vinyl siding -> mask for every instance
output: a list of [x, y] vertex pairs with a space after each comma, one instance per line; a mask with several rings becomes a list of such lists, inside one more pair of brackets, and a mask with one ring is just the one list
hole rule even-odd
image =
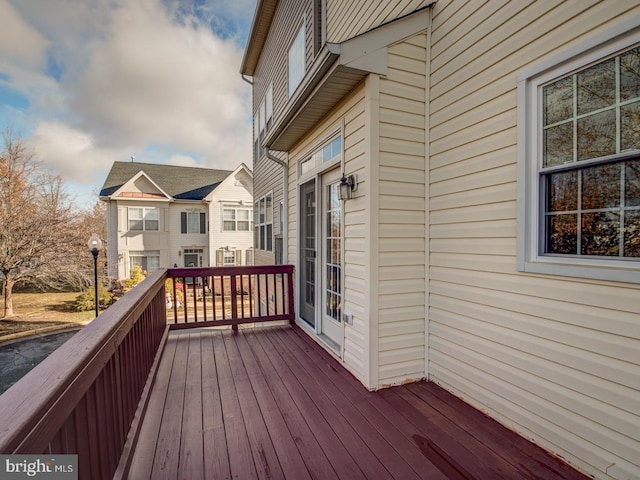
[[[304, 21], [306, 37], [305, 46], [307, 69], [312, 62], [314, 53], [313, 40], [313, 0], [286, 0], [279, 2], [253, 78], [253, 110], [255, 118], [269, 85], [273, 85], [273, 109], [272, 126], [283, 113], [288, 100], [288, 86], [287, 53], [295, 36]], [[256, 200], [273, 191], [273, 204], [274, 234], [279, 234], [279, 205], [283, 198], [283, 176], [282, 167], [264, 156], [253, 160], [254, 182], [253, 196]], [[255, 260], [257, 264], [273, 264], [275, 260], [275, 240], [274, 243], [274, 252], [255, 250]], [[271, 152], [275, 156], [286, 161], [287, 155], [283, 152]]]
[[346, 367], [367, 386], [369, 382], [369, 364], [366, 353], [368, 349], [370, 330], [369, 317], [369, 286], [367, 280], [368, 256], [367, 249], [368, 235], [366, 193], [366, 181], [364, 181], [365, 157], [366, 150], [364, 133], [365, 117], [365, 85], [360, 85], [350, 94], [311, 132], [289, 153], [289, 211], [288, 256], [289, 262], [298, 265], [298, 173], [300, 160], [306, 159], [311, 152], [320, 145], [324, 138], [342, 126], [344, 130], [344, 154], [345, 172], [359, 174], [359, 185], [356, 197], [344, 204], [345, 241], [344, 252], [345, 277], [343, 292], [344, 298], [343, 309], [354, 315], [354, 325], [345, 325], [345, 332], [343, 350], [343, 359]]
[[235, 176], [231, 176], [211, 193], [208, 217], [209, 217], [209, 246], [210, 250], [209, 265], [216, 266], [216, 251], [227, 246], [241, 253], [242, 257], [241, 265], [246, 265], [246, 251], [253, 247], [253, 229], [246, 231], [223, 231], [223, 209], [224, 205], [236, 206], [240, 208], [245, 207], [251, 207], [251, 221], [253, 221], [252, 177], [242, 169]]
[[430, 0], [403, 0], [399, 1], [387, 0], [372, 2], [365, 0], [326, 0], [327, 42], [339, 43], [368, 31], [376, 27], [413, 12], [430, 4]]
[[516, 78], [518, 73], [640, 11], [634, 2], [605, 1], [530, 2], [438, 0], [433, 9], [430, 91], [429, 226], [429, 378], [533, 441], [554, 452], [596, 478], [640, 478], [640, 289], [638, 285], [519, 273], [516, 267], [516, 167], [517, 127]]
[[378, 346], [378, 387], [396, 384], [425, 377], [425, 196], [425, 142], [426, 56], [427, 34], [420, 34], [388, 48], [388, 74], [379, 81], [378, 203], [373, 221], [377, 223]]

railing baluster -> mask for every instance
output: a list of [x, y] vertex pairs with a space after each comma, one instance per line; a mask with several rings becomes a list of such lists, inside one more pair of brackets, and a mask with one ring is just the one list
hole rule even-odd
[[[178, 324], [176, 320], [177, 315], [174, 311], [174, 329], [188, 328], [196, 324], [209, 326], [222, 325], [237, 325], [241, 323], [252, 323], [277, 320], [294, 320], [292, 276], [293, 265], [272, 265], [270, 266], [209, 267], [174, 268], [167, 270], [167, 277], [173, 279], [180, 278], [185, 279], [185, 294], [194, 294], [193, 302], [186, 302], [184, 306], [184, 320]], [[212, 316], [209, 316], [209, 305], [206, 297], [208, 284], [210, 289]], [[198, 281], [203, 283], [198, 287]], [[250, 302], [246, 306], [245, 301]]]

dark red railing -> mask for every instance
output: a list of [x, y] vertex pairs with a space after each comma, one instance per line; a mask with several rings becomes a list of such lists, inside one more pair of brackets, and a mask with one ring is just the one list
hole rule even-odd
[[0, 397], [0, 452], [4, 454], [78, 454], [79, 478], [104, 479], [113, 478], [125, 450], [133, 444], [135, 438], [128, 437], [146, 388], [150, 389], [150, 372], [155, 370], [154, 363], [159, 360], [168, 330], [165, 318], [164, 271], [153, 273], [144, 281], [71, 338]]
[[[294, 321], [293, 266], [274, 266], [171, 269], [158, 269], [64, 344], [13, 386], [0, 396], [0, 454], [78, 454], [79, 478], [106, 479], [126, 477], [158, 365], [170, 329], [223, 325], [231, 325], [235, 330], [239, 324], [278, 320]], [[172, 313], [167, 323], [167, 299], [164, 286], [167, 279], [173, 288]], [[181, 290], [184, 302], [175, 308]]]
[[268, 266], [257, 266], [202, 268], [169, 268], [166, 276], [172, 280], [169, 296], [172, 313], [168, 314], [168, 321], [171, 329], [190, 328], [194, 326], [216, 326], [231, 325], [235, 330], [239, 324], [283, 320], [294, 322], [293, 265], [272, 265]]

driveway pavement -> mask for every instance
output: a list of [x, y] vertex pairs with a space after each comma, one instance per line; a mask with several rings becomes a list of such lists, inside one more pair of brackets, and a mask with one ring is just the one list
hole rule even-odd
[[34, 337], [0, 345], [0, 394], [4, 393], [8, 388], [20, 379], [78, 331], [76, 330], [60, 332], [44, 335], [37, 335]]

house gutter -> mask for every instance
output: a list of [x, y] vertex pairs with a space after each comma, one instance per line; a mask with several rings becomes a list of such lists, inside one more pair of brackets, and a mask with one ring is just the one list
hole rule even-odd
[[254, 86], [253, 85], [253, 81], [252, 81], [247, 78], [246, 77], [244, 73], [242, 74], [241, 75], [242, 80], [243, 80], [250, 85]]
[[288, 227], [288, 184], [289, 168], [288, 163], [274, 156], [268, 147], [265, 147], [265, 153], [267, 158], [281, 166], [283, 170], [283, 214], [284, 218], [282, 219], [283, 229], [282, 236], [283, 234], [283, 262], [288, 263], [288, 241], [287, 237]]

